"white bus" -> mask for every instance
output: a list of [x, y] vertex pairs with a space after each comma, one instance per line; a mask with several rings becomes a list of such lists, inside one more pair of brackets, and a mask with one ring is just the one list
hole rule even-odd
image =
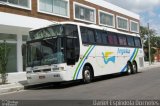
[[50, 82], [56, 82], [69, 81], [81, 79], [86, 83], [88, 83], [92, 81], [94, 77], [99, 76], [116, 73], [126, 73], [133, 74], [138, 72], [138, 68], [143, 67], [144, 63], [142, 46], [140, 36], [137, 34], [124, 33], [115, 29], [109, 28], [93, 25], [89, 25], [80, 23], [72, 22], [61, 22], [61, 23], [30, 31], [30, 39], [27, 43], [27, 69], [26, 67], [27, 75], [27, 79], [29, 84], [38, 84]]

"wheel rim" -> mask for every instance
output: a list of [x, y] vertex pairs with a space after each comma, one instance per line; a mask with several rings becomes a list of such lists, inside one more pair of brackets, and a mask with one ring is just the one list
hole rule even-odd
[[128, 65], [128, 74], [132, 73], [131, 72], [131, 67], [129, 63]]
[[89, 70], [85, 70], [84, 74], [85, 80], [86, 82], [90, 82], [91, 79], [90, 72]]
[[135, 63], [133, 63], [133, 70], [135, 74], [137, 71], [137, 67]]

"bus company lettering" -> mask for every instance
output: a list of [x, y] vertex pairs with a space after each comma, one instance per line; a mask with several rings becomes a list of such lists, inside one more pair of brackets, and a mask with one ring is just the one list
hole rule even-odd
[[122, 55], [126, 54], [130, 54], [130, 50], [128, 49], [124, 49], [118, 48], [118, 52], [117, 53]]

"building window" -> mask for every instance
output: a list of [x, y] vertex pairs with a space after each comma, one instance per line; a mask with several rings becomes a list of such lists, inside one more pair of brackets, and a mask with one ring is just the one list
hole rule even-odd
[[0, 2], [4, 2], [7, 3], [12, 6], [20, 7], [25, 8], [29, 8], [27, 9], [31, 8], [31, 7], [30, 3], [31, 5], [31, 0], [0, 0]]
[[22, 41], [26, 42], [27, 41], [29, 36], [27, 35], [23, 35], [22, 37]]
[[118, 29], [127, 30], [127, 32], [129, 28], [128, 27], [128, 19], [121, 17], [117, 16], [117, 27]]
[[138, 25], [139, 27], [138, 22], [130, 21], [130, 31], [133, 32], [137, 32], [138, 34], [139, 30], [139, 29]]
[[10, 49], [10, 51], [8, 57], [7, 72], [7, 73], [16, 72], [17, 72], [17, 35], [12, 34], [8, 34], [0, 33], [0, 42], [3, 42], [5, 40], [6, 41], [8, 46]]
[[74, 14], [74, 18], [77, 20], [83, 21], [91, 23], [95, 23], [96, 19], [95, 18], [95, 13], [96, 15], [95, 9], [84, 5], [78, 3], [74, 3], [74, 7], [75, 9]]
[[39, 0], [39, 10], [37, 11], [42, 12], [48, 14], [60, 16], [65, 17], [69, 17], [69, 1], [67, 0]]
[[0, 33], [0, 41], [4, 41], [5, 40], [13, 42], [11, 41], [17, 41], [17, 36], [12, 34], [6, 34]]
[[100, 25], [109, 26], [110, 27], [114, 27], [114, 23], [115, 25], [114, 20], [114, 15], [112, 14], [101, 11], [99, 11], [99, 18], [100, 16], [99, 23]]

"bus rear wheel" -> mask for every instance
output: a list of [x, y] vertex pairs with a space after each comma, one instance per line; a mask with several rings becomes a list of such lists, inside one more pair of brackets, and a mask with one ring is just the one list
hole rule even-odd
[[133, 70], [133, 67], [131, 63], [127, 63], [127, 74], [132, 74]]
[[93, 75], [90, 67], [89, 66], [85, 66], [83, 69], [83, 82], [86, 83], [90, 83], [92, 81], [93, 77]]
[[138, 72], [138, 70], [136, 62], [134, 61], [132, 64], [133, 69], [132, 74], [134, 74]]

